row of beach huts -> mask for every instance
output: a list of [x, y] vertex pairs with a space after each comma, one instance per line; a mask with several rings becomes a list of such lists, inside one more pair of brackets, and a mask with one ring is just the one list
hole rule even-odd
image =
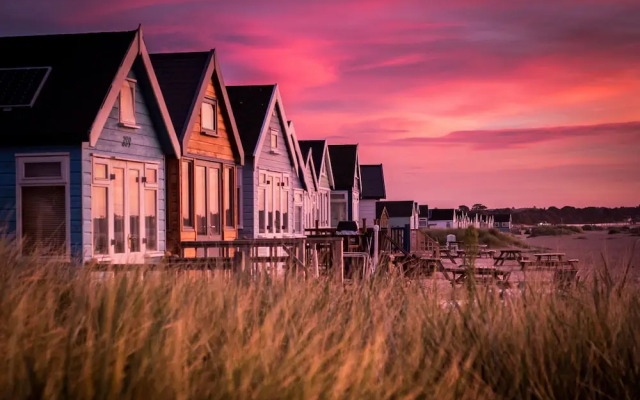
[[158, 260], [168, 253], [177, 252], [183, 242], [304, 237], [309, 231], [335, 228], [340, 221], [357, 221], [361, 225], [408, 226], [412, 229], [431, 227], [507, 227], [490, 214], [468, 214], [458, 210], [431, 209], [412, 201], [383, 201], [387, 197], [382, 164], [360, 165], [357, 145], [333, 145], [324, 140], [302, 140], [286, 113], [277, 85], [225, 86], [216, 51], [148, 54], [140, 27], [135, 31], [0, 38], [0, 218], [5, 236], [16, 238], [25, 253], [43, 247], [60, 257], [77, 262], [140, 263]]

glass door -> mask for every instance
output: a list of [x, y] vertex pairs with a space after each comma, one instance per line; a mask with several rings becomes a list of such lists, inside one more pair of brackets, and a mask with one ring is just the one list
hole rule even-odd
[[119, 161], [112, 161], [112, 186], [113, 198], [112, 215], [113, 237], [111, 241], [112, 251], [112, 258], [114, 263], [144, 263], [144, 245], [142, 237], [144, 230], [142, 215], [143, 193], [142, 186], [144, 173], [143, 164], [139, 163]]

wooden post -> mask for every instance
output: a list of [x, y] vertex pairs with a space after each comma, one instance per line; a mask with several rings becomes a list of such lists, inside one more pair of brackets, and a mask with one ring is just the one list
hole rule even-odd
[[306, 240], [303, 238], [301, 238], [299, 243], [297, 247], [298, 259], [301, 263], [303, 267], [303, 272], [305, 275], [305, 279], [308, 278], [306, 272], [307, 268], [306, 267]]
[[315, 278], [319, 278], [319, 265], [317, 248], [317, 244], [315, 242], [311, 244], [311, 251], [312, 263], [313, 271]]
[[333, 240], [331, 245], [332, 249], [332, 256], [333, 268], [335, 268], [335, 280], [342, 284], [344, 279], [344, 270], [343, 247], [343, 240]]
[[373, 252], [372, 269], [372, 273], [375, 273], [378, 265], [379, 259], [379, 229], [380, 229], [379, 225], [374, 225], [373, 228]]

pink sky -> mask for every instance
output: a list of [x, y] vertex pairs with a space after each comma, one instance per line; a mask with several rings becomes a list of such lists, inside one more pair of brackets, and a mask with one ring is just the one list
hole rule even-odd
[[135, 29], [142, 22], [149, 51], [191, 51], [217, 48], [227, 84], [254, 84], [279, 83], [289, 118], [294, 120], [299, 138], [327, 138], [333, 143], [359, 143], [361, 163], [384, 163], [389, 198], [393, 200], [411, 199], [440, 208], [480, 202], [490, 207], [561, 206], [637, 206], [640, 202], [640, 8], [638, 1], [596, 1], [562, 0], [544, 1], [304, 0], [242, 1], [138, 0], [95, 1], [91, 0], [24, 0], [0, 2], [0, 34], [5, 35]]

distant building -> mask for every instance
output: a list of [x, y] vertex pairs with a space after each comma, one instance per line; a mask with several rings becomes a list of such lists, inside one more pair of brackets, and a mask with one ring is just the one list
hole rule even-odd
[[429, 228], [450, 228], [450, 229], [458, 227], [458, 215], [455, 209], [429, 209], [428, 224]]
[[404, 227], [409, 224], [410, 229], [418, 229], [419, 223], [418, 216], [419, 218], [419, 208], [417, 203], [413, 201], [381, 201], [376, 203], [376, 215], [381, 215], [383, 210], [385, 207], [389, 217], [389, 227]]
[[377, 202], [386, 198], [386, 193], [383, 169], [382, 163], [378, 165], [361, 165], [360, 167], [362, 179], [362, 190], [360, 204], [360, 219], [362, 220], [366, 219], [366, 223], [370, 226], [374, 224], [374, 220], [379, 219], [380, 216], [376, 214], [376, 204]]
[[419, 208], [419, 228], [428, 228], [429, 226], [428, 222], [429, 220], [429, 209], [428, 205], [420, 205]]
[[362, 188], [360, 167], [358, 157], [358, 147], [356, 143], [352, 145], [328, 145], [331, 163], [333, 170], [334, 185], [335, 189], [331, 193], [331, 226], [336, 227], [339, 222], [344, 220], [359, 221], [359, 207], [360, 195]]
[[511, 214], [495, 214], [493, 215], [494, 219], [493, 227], [500, 230], [502, 232], [510, 232], [512, 225], [512, 218]]

